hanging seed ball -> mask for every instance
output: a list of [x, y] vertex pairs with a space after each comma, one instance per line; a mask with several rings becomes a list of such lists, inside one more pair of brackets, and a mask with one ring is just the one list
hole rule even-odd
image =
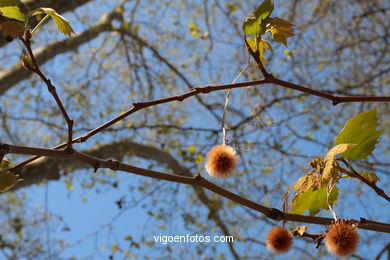
[[325, 242], [327, 249], [337, 256], [347, 256], [353, 253], [358, 245], [359, 239], [359, 235], [355, 227], [348, 223], [341, 221], [331, 225], [328, 230], [325, 238]]
[[266, 244], [268, 249], [277, 254], [283, 253], [288, 251], [291, 247], [293, 242], [293, 237], [291, 233], [286, 228], [279, 226], [277, 227], [273, 227], [268, 233], [266, 239]]
[[235, 150], [231, 146], [225, 145], [216, 145], [211, 149], [207, 155], [207, 158], [205, 167], [210, 176], [220, 178], [225, 178], [230, 177], [237, 165], [238, 158], [239, 158]]

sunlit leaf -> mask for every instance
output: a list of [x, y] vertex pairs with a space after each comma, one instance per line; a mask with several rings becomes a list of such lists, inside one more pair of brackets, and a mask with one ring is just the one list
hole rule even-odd
[[273, 25], [266, 31], [269, 31], [271, 33], [272, 37], [274, 40], [283, 44], [287, 47], [287, 38], [294, 36], [294, 35], [292, 32], [290, 27], [279, 26], [277, 25]]
[[296, 229], [297, 230], [299, 235], [302, 236], [305, 232], [307, 230], [307, 226], [297, 226]]
[[0, 3], [0, 12], [2, 16], [9, 18], [16, 19], [20, 21], [25, 22], [29, 11], [28, 7], [22, 2], [19, 0], [1, 0]]
[[234, 11], [238, 10], [239, 6], [238, 4], [229, 3], [225, 3], [225, 5], [226, 9], [230, 12], [229, 13], [235, 12]]
[[112, 244], [110, 247], [110, 248], [112, 252], [116, 252], [119, 248], [117, 244]]
[[194, 153], [195, 155], [196, 150], [196, 146], [194, 145], [190, 145], [188, 148], [189, 153], [193, 155]]
[[270, 43], [258, 37], [259, 39], [257, 43], [256, 42], [254, 38], [249, 37], [246, 39], [249, 46], [252, 50], [253, 52], [258, 53], [260, 59], [263, 63], [267, 63], [267, 62], [264, 57], [265, 55], [265, 50], [272, 50]]
[[[309, 211], [309, 215], [312, 216], [316, 215], [321, 209], [328, 209], [327, 198], [327, 188], [323, 187], [318, 189], [314, 189], [312, 188], [307, 191], [303, 193], [299, 193], [298, 195], [293, 198], [292, 202], [291, 213], [296, 214], [303, 214], [307, 210]], [[333, 206], [337, 203], [338, 192], [338, 188], [334, 187], [330, 194], [330, 201]]]
[[272, 26], [278, 26], [285, 27], [289, 28], [295, 26], [295, 24], [293, 24], [283, 19], [276, 17], [271, 18], [267, 19], [267, 22]]
[[192, 37], [196, 38], [197, 37], [199, 36], [199, 30], [195, 22], [194, 21], [190, 21], [188, 25], [189, 29], [191, 32]]
[[10, 160], [7, 158], [3, 158], [0, 164], [0, 168], [3, 169], [4, 169], [8, 168], [10, 164]]
[[65, 35], [69, 36], [73, 33], [75, 33], [68, 20], [67, 20], [56, 12], [54, 9], [50, 8], [39, 8], [34, 10], [28, 15], [31, 16], [32, 16], [40, 14], [46, 14], [50, 16], [54, 21], [59, 31]]
[[198, 164], [198, 165], [203, 163], [204, 158], [202, 154], [198, 154], [195, 160], [195, 163]]
[[258, 43], [258, 48], [260, 60], [264, 63], [268, 63], [267, 62], [264, 57], [265, 55], [265, 50], [272, 50], [271, 45], [266, 41], [262, 39], [260, 39], [260, 41]]
[[375, 149], [375, 145], [379, 142], [378, 140], [384, 130], [376, 130], [379, 125], [376, 109], [373, 109], [368, 111], [363, 112], [355, 116], [349, 120], [339, 134], [335, 139], [335, 143], [338, 144], [348, 143], [357, 144], [356, 146], [343, 153], [343, 157], [348, 160], [365, 159], [372, 154], [373, 150]]
[[270, 15], [274, 9], [274, 5], [271, 0], [265, 0], [250, 16], [246, 18], [243, 24], [243, 31], [245, 35], [260, 36], [265, 33], [266, 29], [266, 25], [263, 22], [263, 20], [267, 19]]

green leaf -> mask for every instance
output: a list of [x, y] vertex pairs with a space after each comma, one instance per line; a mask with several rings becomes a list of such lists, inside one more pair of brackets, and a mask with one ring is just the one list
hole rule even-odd
[[0, 168], [3, 169], [9, 168], [10, 162], [11, 161], [7, 158], [3, 158], [0, 164]]
[[50, 16], [54, 21], [59, 31], [65, 35], [69, 36], [73, 33], [75, 33], [68, 20], [67, 20], [56, 12], [54, 9], [50, 8], [38, 8], [29, 13], [29, 16], [32, 16], [40, 14], [46, 14]]
[[359, 159], [363, 160], [370, 156], [375, 148], [375, 145], [379, 142], [378, 140], [384, 130], [375, 130], [379, 126], [376, 108], [368, 111], [363, 112], [355, 116], [347, 122], [343, 129], [335, 139], [335, 143], [338, 144], [348, 143], [353, 144], [357, 144], [357, 146], [343, 153], [343, 157], [348, 160], [355, 160]]
[[188, 148], [188, 150], [191, 155], [195, 154], [196, 150], [196, 146], [194, 145], [190, 145]]
[[117, 244], [112, 244], [110, 247], [111, 251], [115, 253], [119, 248]]
[[29, 10], [27, 6], [19, 0], [1, 0], [0, 3], [0, 13], [5, 17], [19, 20], [20, 21], [24, 22], [26, 21]]
[[[312, 216], [316, 215], [321, 209], [328, 209], [327, 198], [327, 189], [325, 186], [321, 188], [317, 189], [310, 188], [307, 192], [301, 193], [294, 197], [292, 201], [291, 213], [296, 214], [303, 214], [307, 210], [309, 210], [309, 215]], [[330, 194], [330, 201], [333, 206], [337, 203], [338, 192], [338, 188], [334, 187]]]
[[324, 180], [328, 181], [338, 173], [335, 170], [334, 163], [336, 154], [339, 154], [347, 152], [354, 147], [356, 147], [356, 144], [339, 144], [329, 150], [324, 159], [325, 165], [322, 176]]
[[271, 0], [265, 0], [250, 16], [246, 18], [243, 24], [243, 31], [245, 35], [260, 36], [265, 33], [266, 29], [266, 24], [262, 22], [269, 17], [272, 12], [274, 8], [274, 5]]

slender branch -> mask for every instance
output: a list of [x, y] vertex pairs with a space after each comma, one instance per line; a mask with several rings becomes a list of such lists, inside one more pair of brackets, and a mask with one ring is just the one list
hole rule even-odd
[[269, 78], [273, 76], [269, 73], [267, 71], [261, 61], [260, 58], [258, 51], [254, 52], [248, 43], [246, 38], [244, 34], [244, 43], [245, 41], [246, 48], [248, 52], [254, 59], [259, 69], [265, 78]]
[[387, 251], [389, 251], [389, 255], [390, 253], [390, 241], [389, 244], [388, 242], [382, 250], [381, 248], [381, 250], [377, 255], [374, 260], [380, 260], [381, 256]]
[[31, 47], [31, 34], [28, 30], [25, 34], [25, 38], [21, 38], [21, 40], [25, 46], [31, 59], [32, 64], [25, 64], [25, 67], [33, 72], [39, 76], [43, 82], [47, 85], [48, 89], [48, 90], [55, 100], [62, 114], [65, 119], [68, 126], [68, 136], [67, 145], [70, 150], [72, 149], [72, 144], [73, 136], [72, 138], [73, 128], [73, 120], [71, 120], [66, 111], [59, 97], [55, 87], [51, 82], [51, 80], [46, 77], [41, 71]]
[[[64, 150], [49, 149], [19, 146], [4, 144], [0, 144], [0, 147], [4, 147], [4, 150], [12, 154], [23, 154], [44, 156], [51, 157], [64, 157], [77, 160], [83, 162], [92, 166], [95, 171], [100, 168], [106, 168], [114, 170], [118, 170], [143, 176], [163, 180], [191, 185], [196, 185], [204, 188], [230, 200], [261, 213], [267, 217], [277, 221], [291, 221], [324, 225], [330, 225], [333, 219], [320, 217], [308, 216], [286, 213], [274, 208], [270, 208], [257, 203], [222, 188], [205, 179], [198, 173], [193, 177], [189, 177], [164, 173], [145, 169], [122, 163], [118, 161], [110, 160], [103, 160], [75, 151], [71, 154]], [[380, 232], [390, 233], [390, 224], [378, 222], [362, 219], [359, 224], [359, 228], [369, 230]]]
[[291, 231], [294, 236], [305, 237], [311, 238], [312, 240], [316, 241], [316, 248], [318, 248], [322, 245], [321, 244], [325, 237], [325, 234], [320, 234], [322, 233], [316, 234], [312, 234], [304, 232], [302, 233], [299, 232], [298, 228], [295, 229]]
[[272, 74], [268, 73], [261, 61], [259, 57], [258, 52], [254, 52], [250, 47], [245, 37], [244, 39], [248, 51], [254, 59], [257, 64], [259, 69], [263, 75], [265, 79], [268, 79], [270, 83], [272, 83], [302, 92], [315, 96], [316, 96], [333, 101], [333, 105], [338, 105], [336, 104], [351, 102], [390, 102], [390, 96], [341, 96], [333, 95], [329, 93], [325, 92], [319, 91], [298, 85], [276, 78]]
[[342, 162], [348, 167], [350, 171], [346, 171], [347, 174], [351, 177], [357, 178], [358, 179], [369, 186], [370, 187], [380, 196], [387, 200], [389, 203], [390, 201], [390, 197], [385, 193], [383, 189], [379, 188], [375, 183], [368, 180], [360, 174], [345, 160], [341, 158], [338, 158], [338, 160]]
[[[258, 80], [231, 84], [211, 85], [207, 85], [195, 87], [194, 89], [184, 94], [154, 100], [145, 102], [133, 103], [133, 107], [124, 113], [107, 122], [83, 135], [73, 139], [71, 143], [79, 143], [84, 142], [91, 137], [111, 126], [117, 122], [134, 113], [141, 109], [175, 101], [182, 101], [190, 97], [203, 93], [203, 94], [221, 90], [268, 84], [272, 83], [312, 95], [331, 100], [336, 104], [344, 102], [366, 102], [377, 101], [390, 102], [390, 96], [384, 96], [380, 97], [372, 96], [337, 96], [325, 92], [313, 90], [309, 88], [297, 85], [284, 81], [278, 79], [272, 76], [270, 76], [262, 80]], [[16, 165], [13, 169], [20, 168], [39, 158], [39, 156], [34, 156]], [[63, 143], [54, 147], [54, 149], [60, 149], [65, 147], [68, 143]]]

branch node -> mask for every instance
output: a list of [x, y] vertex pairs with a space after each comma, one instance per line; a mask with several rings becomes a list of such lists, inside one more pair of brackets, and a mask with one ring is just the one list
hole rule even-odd
[[201, 86], [195, 87], [195, 90], [199, 93], [205, 93], [203, 94], [208, 93], [211, 91], [210, 86], [211, 85], [203, 85], [205, 86]]
[[109, 163], [110, 163], [111, 166], [110, 169], [115, 170], [119, 170], [120, 162], [115, 160], [110, 159], [106, 161]]
[[94, 173], [96, 173], [100, 167], [100, 163], [98, 162], [97, 162], [93, 165]]
[[75, 151], [73, 147], [72, 146], [68, 146], [63, 150], [69, 155], [70, 155], [74, 153]]
[[202, 177], [200, 173], [198, 172], [197, 172], [194, 177], [195, 180], [200, 181], [202, 180]]
[[266, 213], [266, 217], [269, 218], [270, 218], [276, 221], [280, 221], [285, 219], [285, 216], [283, 212], [275, 208], [270, 208], [268, 212]]
[[78, 139], [73, 142], [77, 143], [82, 143], [88, 140], [89, 138], [89, 136], [85, 135], [82, 136], [78, 138]]
[[335, 106], [341, 102], [339, 97], [338, 96], [334, 96], [333, 99], [332, 104]]

